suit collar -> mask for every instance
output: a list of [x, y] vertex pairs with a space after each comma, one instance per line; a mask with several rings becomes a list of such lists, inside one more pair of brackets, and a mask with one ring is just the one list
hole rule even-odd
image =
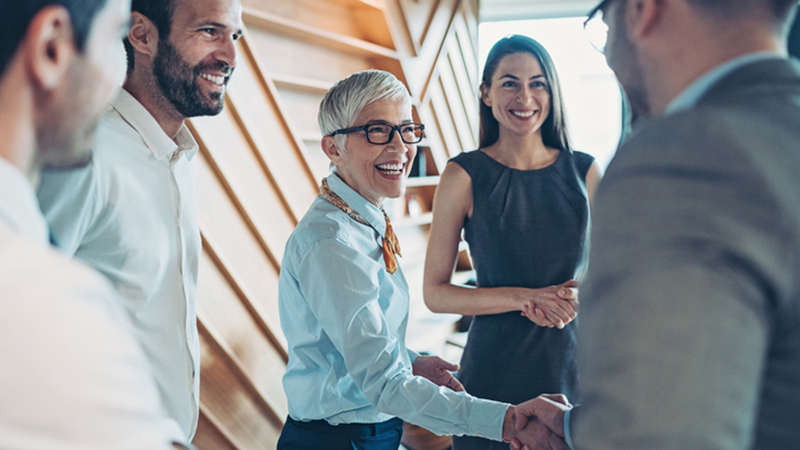
[[742, 66], [725, 76], [712, 86], [698, 101], [698, 105], [704, 105], [728, 99], [733, 95], [742, 95], [748, 92], [758, 95], [767, 93], [776, 89], [785, 90], [790, 84], [800, 89], [800, 63], [795, 59], [774, 58], [763, 60]]
[[667, 116], [682, 111], [690, 109], [696, 105], [714, 86], [729, 75], [749, 65], [771, 60], [786, 60], [782, 56], [771, 52], [757, 52], [738, 57], [721, 64], [707, 72], [696, 80], [670, 102], [663, 115]]

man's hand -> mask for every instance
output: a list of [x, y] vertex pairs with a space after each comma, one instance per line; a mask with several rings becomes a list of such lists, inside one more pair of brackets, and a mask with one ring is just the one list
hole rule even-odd
[[554, 433], [563, 438], [565, 434], [563, 425], [564, 413], [568, 410], [572, 408], [572, 406], [564, 395], [558, 394], [543, 394], [536, 398], [523, 403], [517, 406], [515, 412], [515, 429], [520, 430], [524, 428], [529, 421], [529, 418], [534, 417], [549, 428]]
[[421, 376], [429, 380], [439, 386], [444, 386], [456, 391], [464, 391], [464, 386], [450, 373], [459, 369], [458, 365], [449, 363], [436, 356], [427, 356], [421, 355], [417, 357], [412, 366], [413, 375], [417, 376]]
[[[533, 418], [525, 421], [527, 422], [523, 430], [514, 430], [514, 437], [510, 444], [510, 449], [515, 450], [570, 450], [562, 437], [557, 435], [538, 419]], [[517, 409], [517, 415], [519, 415], [519, 409]]]

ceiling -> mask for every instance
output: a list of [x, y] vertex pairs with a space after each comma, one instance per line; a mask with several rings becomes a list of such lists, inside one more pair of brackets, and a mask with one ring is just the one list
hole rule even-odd
[[516, 20], [576, 16], [583, 16], [599, 3], [599, 0], [480, 0], [480, 21], [487, 21]]

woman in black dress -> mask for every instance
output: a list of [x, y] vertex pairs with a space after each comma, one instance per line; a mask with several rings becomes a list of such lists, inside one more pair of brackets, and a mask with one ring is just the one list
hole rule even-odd
[[[601, 175], [593, 157], [570, 148], [558, 79], [551, 58], [544, 48], [531, 38], [516, 35], [501, 39], [490, 51], [482, 78], [480, 115], [481, 123], [480, 149], [460, 154], [449, 162], [442, 175], [434, 203], [434, 214], [425, 266], [424, 297], [429, 308], [436, 312], [474, 315], [458, 376], [469, 394], [516, 404], [544, 393], [565, 393], [572, 401], [576, 396], [575, 352], [578, 281], [588, 261], [589, 201]], [[477, 277], [477, 288], [455, 285], [450, 282], [463, 229]], [[477, 438], [454, 438], [454, 450], [508, 448], [505, 444]]]

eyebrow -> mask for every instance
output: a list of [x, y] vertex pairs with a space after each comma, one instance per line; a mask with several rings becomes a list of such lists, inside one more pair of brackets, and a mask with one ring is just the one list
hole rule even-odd
[[[500, 77], [498, 78], [501, 79], [506, 78], [510, 78], [515, 80], [519, 80], [519, 78], [515, 76], [510, 74], [507, 74]], [[540, 75], [535, 75], [529, 78], [532, 80], [532, 79], [541, 78], [545, 78], [545, 75], [543, 74], [538, 74]]]
[[[376, 120], [368, 121], [365, 125], [381, 124], [392, 125], [394, 125], [390, 122], [385, 120], [378, 120], [380, 119]], [[406, 119], [401, 122], [401, 124], [414, 123], [412, 119]]]
[[[201, 27], [210, 27], [226, 29], [229, 28], [232, 28], [227, 25], [217, 22], [209, 21], [205, 21], [207, 22], [201, 22], [196, 26]], [[235, 33], [240, 35], [243, 34], [243, 29], [239, 28]]]

